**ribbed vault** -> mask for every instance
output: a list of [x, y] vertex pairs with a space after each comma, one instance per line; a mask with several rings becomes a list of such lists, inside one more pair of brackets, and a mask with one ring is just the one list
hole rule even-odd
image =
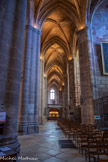
[[38, 8], [38, 14], [36, 13], [36, 9], [35, 11], [36, 27], [40, 29], [41, 29], [42, 33], [41, 40], [41, 57], [43, 57], [44, 58], [45, 66], [44, 68], [47, 79], [48, 87], [50, 87], [54, 85], [60, 89], [64, 83], [65, 78], [63, 77], [66, 75], [67, 67], [67, 62], [74, 57], [77, 46], [77, 37], [75, 34], [76, 31], [82, 29], [85, 25], [85, 20], [86, 4], [86, 0], [48, 0], [38, 1], [39, 0], [35, 1], [35, 8], [39, 7]]

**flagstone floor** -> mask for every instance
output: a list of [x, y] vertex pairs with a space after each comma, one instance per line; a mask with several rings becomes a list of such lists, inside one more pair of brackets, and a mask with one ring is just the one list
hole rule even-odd
[[[49, 121], [44, 125], [40, 127], [40, 133], [38, 134], [33, 135], [19, 136], [19, 142], [21, 145], [21, 156], [27, 160], [21, 160], [21, 162], [35, 162], [33, 161], [40, 162], [85, 162], [84, 158], [80, 153], [79, 155], [78, 149], [74, 149], [68, 148], [70, 149], [65, 148], [65, 149], [59, 147], [58, 140], [66, 140], [66, 139], [63, 133], [60, 129], [55, 129], [58, 128], [59, 128], [56, 122], [52, 121]], [[28, 158], [28, 159], [25, 158], [29, 157]], [[35, 159], [35, 160], [33, 159], [34, 157]]]

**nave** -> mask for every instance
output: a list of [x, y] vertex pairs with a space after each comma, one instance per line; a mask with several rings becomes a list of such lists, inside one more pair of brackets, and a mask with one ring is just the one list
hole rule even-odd
[[[40, 132], [41, 133], [32, 135], [24, 136], [19, 136], [19, 142], [21, 145], [21, 156], [26, 157], [34, 157], [39, 159], [35, 161], [38, 162], [42, 162], [40, 161], [47, 162], [85, 162], [85, 158], [79, 153], [78, 149], [68, 148], [60, 148], [58, 141], [59, 140], [67, 140], [67, 139], [61, 130], [59, 126], [58, 126], [56, 121], [49, 121], [44, 125], [40, 127]], [[20, 161], [23, 162], [24, 160]], [[32, 162], [31, 159], [30, 162]]]
[[[13, 156], [19, 157], [20, 155], [25, 156], [36, 156], [37, 159], [41, 161], [50, 160], [54, 161], [62, 160], [78, 162], [82, 161], [86, 158], [78, 153], [78, 149], [59, 149], [58, 140], [67, 140], [64, 135], [60, 130], [55, 122], [46, 122], [49, 120], [57, 119], [66, 121], [65, 126], [69, 128], [75, 123], [77, 122], [81, 125], [91, 125], [99, 129], [108, 129], [108, 15], [108, 0], [0, 0], [0, 158]], [[60, 124], [60, 128], [69, 135], [70, 130], [65, 129], [64, 122]], [[23, 161], [31, 162], [30, 158]], [[108, 139], [106, 143], [108, 145]], [[13, 162], [10, 159], [9, 162]]]

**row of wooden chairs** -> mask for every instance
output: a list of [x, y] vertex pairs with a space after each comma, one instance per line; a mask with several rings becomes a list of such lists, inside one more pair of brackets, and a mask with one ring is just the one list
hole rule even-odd
[[58, 122], [57, 122], [60, 127], [64, 133], [65, 135], [68, 139], [72, 138], [72, 139], [76, 145], [80, 153], [84, 154], [85, 156], [85, 160], [91, 162], [91, 161], [98, 162], [108, 162], [108, 131], [104, 131], [96, 129], [96, 127], [92, 125], [88, 124], [88, 125], [76, 123], [76, 122], [64, 119], [59, 119]]

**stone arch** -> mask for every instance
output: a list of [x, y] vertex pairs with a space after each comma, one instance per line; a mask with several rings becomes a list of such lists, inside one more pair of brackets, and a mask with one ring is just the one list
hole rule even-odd
[[57, 89], [58, 87], [57, 83], [55, 81], [52, 86], [52, 84], [49, 84], [48, 89], [50, 89], [54, 87]]
[[92, 20], [93, 16], [98, 8], [98, 7], [102, 5], [106, 0], [94, 0], [96, 1], [90, 0], [91, 1], [88, 0], [87, 3], [87, 5], [86, 9], [87, 7], [85, 18], [86, 16], [86, 24], [87, 26], [90, 25]]
[[48, 65], [45, 69], [45, 73], [47, 73], [49, 69], [50, 69], [54, 66], [57, 66], [63, 73], [64, 71], [63, 67], [58, 63], [60, 62], [56, 62], [56, 64], [53, 60], [51, 63], [51, 64]]
[[[95, 5], [94, 10], [91, 16], [91, 27], [92, 41], [93, 55], [94, 73], [94, 88], [93, 86], [94, 94], [94, 99], [103, 97], [108, 95], [108, 93], [106, 89], [108, 88], [108, 83], [107, 85], [108, 79], [108, 77], [103, 75], [102, 61], [101, 48], [101, 42], [106, 41], [108, 41], [108, 24], [107, 26], [108, 18], [107, 19], [108, 11], [108, 1], [106, 0], [102, 0], [104, 1], [98, 1], [96, 7]], [[106, 87], [107, 88], [102, 88], [102, 87]], [[97, 80], [96, 78], [98, 78], [98, 82]]]
[[44, 53], [45, 54], [49, 47], [50, 48], [53, 44], [57, 43], [59, 46], [60, 44], [60, 46], [64, 51], [66, 54], [67, 56], [69, 52], [67, 45], [66, 47], [66, 43], [63, 41], [65, 40], [63, 40], [59, 37], [55, 36], [57, 37], [54, 37], [48, 40], [42, 48], [42, 53]]
[[48, 79], [55, 74], [61, 79], [59, 80], [63, 80], [63, 78], [61, 74], [60, 73], [56, 71], [52, 71], [48, 76]]
[[48, 84], [48, 87], [54, 84], [59, 88], [59, 84], [58, 79], [57, 81], [54, 77]]
[[[77, 27], [78, 29], [78, 25], [79, 25], [81, 21], [80, 19], [81, 19], [79, 14], [78, 14], [76, 9], [75, 6], [70, 3], [66, 1], [65, 0], [62, 4], [61, 1], [53, 0], [55, 1], [50, 1], [41, 8], [40, 11], [39, 15], [37, 17], [36, 23], [39, 28], [41, 29], [43, 24], [48, 16], [53, 12], [54, 12], [54, 10], [58, 7], [62, 8], [65, 12], [67, 14], [68, 12], [68, 16], [73, 23], [76, 29]], [[76, 24], [75, 22], [76, 20]]]

